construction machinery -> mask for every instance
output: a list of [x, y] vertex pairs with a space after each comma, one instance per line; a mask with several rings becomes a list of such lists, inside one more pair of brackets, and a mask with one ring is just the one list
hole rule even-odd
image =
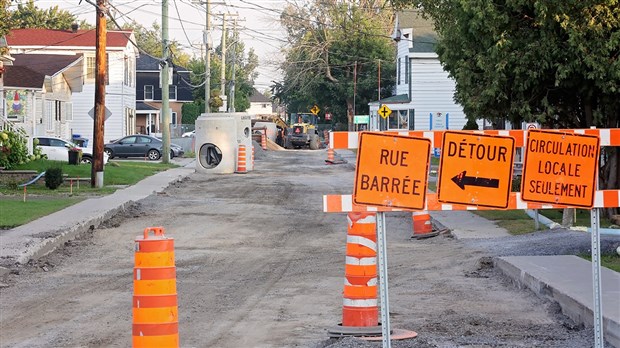
[[313, 150], [319, 149], [320, 145], [320, 139], [317, 125], [318, 121], [318, 117], [314, 114], [310, 113], [298, 113], [292, 115], [293, 124], [287, 137], [286, 142], [287, 148], [299, 148], [306, 147]]

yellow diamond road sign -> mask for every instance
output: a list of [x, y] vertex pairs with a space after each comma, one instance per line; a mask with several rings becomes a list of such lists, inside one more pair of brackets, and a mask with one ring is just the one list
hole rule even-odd
[[390, 116], [390, 115], [392, 112], [392, 110], [384, 104], [379, 108], [378, 112], [381, 117], [385, 119]]
[[320, 110], [317, 105], [314, 105], [312, 109], [310, 111], [315, 115], [317, 115], [318, 114]]

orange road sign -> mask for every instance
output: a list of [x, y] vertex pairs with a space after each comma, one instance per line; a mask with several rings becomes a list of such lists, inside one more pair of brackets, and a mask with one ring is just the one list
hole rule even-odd
[[596, 190], [596, 179], [600, 147], [600, 139], [598, 135], [578, 134], [539, 130], [528, 130], [527, 139], [521, 187], [521, 198], [525, 201], [591, 208], [594, 203], [594, 194]]
[[514, 148], [515, 139], [511, 137], [448, 131], [444, 132], [439, 176], [438, 181], [438, 202], [501, 208], [507, 208], [511, 186]]
[[404, 209], [419, 210], [424, 209], [426, 196], [430, 158], [431, 142], [427, 139], [368, 132], [362, 132], [360, 136], [360, 143], [357, 161], [353, 200], [356, 204], [391, 207]]

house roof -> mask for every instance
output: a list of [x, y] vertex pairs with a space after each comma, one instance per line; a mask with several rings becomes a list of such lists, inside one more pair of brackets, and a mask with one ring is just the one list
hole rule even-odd
[[13, 54], [12, 56], [15, 60], [13, 65], [18, 66], [22, 66], [30, 68], [30, 69], [48, 76], [53, 76], [60, 72], [61, 72], [84, 57], [81, 54], [77, 55], [66, 55], [44, 54]]
[[409, 103], [410, 99], [408, 95], [406, 94], [402, 94], [400, 95], [393, 96], [385, 98], [384, 98], [379, 101], [381, 104], [392, 103]]
[[143, 102], [141, 101], [136, 101], [136, 110], [147, 111], [159, 111], [159, 109]]
[[[25, 29], [13, 29], [5, 36], [9, 47], [18, 46], [35, 46], [58, 47], [95, 47], [96, 43], [96, 30], [79, 30], [75, 33], [70, 30], [58, 30], [38, 28], [27, 28]], [[106, 37], [106, 47], [127, 47], [132, 31], [108, 31]]]
[[21, 66], [5, 66], [5, 72], [3, 76], [4, 80], [4, 86], [6, 87], [29, 88], [42, 89], [45, 81], [45, 74], [35, 71], [27, 67]]
[[[160, 68], [159, 64], [162, 60], [161, 58], [155, 57], [147, 53], [140, 51], [140, 56], [136, 60], [136, 71], [158, 71]], [[189, 71], [185, 68], [175, 64], [173, 64], [174, 70], [177, 72], [187, 72]]]
[[253, 88], [253, 93], [250, 97], [250, 102], [263, 103], [270, 103], [272, 102], [271, 99], [270, 99], [261, 93], [255, 88]]
[[[52, 77], [62, 73], [65, 75], [65, 80], [73, 92], [81, 92], [83, 87], [83, 67], [82, 63], [83, 59], [83, 54], [71, 55], [43, 54], [13, 54], [12, 56], [15, 60], [12, 65], [25, 67], [43, 75]], [[50, 89], [54, 86], [48, 86]]]
[[435, 52], [435, 47], [437, 43], [438, 37], [437, 33], [434, 30], [434, 25], [432, 20], [423, 18], [421, 12], [416, 9], [405, 9], [398, 13], [398, 27], [402, 29], [410, 28], [413, 29], [413, 47], [408, 51], [421, 53], [426, 52]]

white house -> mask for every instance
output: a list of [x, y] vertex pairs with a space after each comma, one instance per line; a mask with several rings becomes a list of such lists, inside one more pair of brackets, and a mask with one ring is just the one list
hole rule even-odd
[[12, 65], [7, 66], [4, 78], [5, 112], [6, 120], [23, 130], [28, 138], [38, 135], [56, 136], [67, 139], [71, 138], [72, 102], [72, 94], [81, 92], [83, 87], [81, 75], [83, 70], [83, 55], [77, 55], [18, 54], [14, 54]]
[[[81, 76], [75, 77], [84, 81], [83, 91], [72, 94], [72, 120], [70, 124], [70, 130], [72, 134], [78, 134], [85, 138], [93, 140], [93, 117], [88, 114], [94, 114], [96, 34], [94, 30], [67, 30], [33, 29], [13, 29], [6, 37], [7, 42], [11, 53], [74, 55], [83, 55], [84, 62]], [[110, 116], [105, 120], [104, 137], [105, 142], [136, 132], [135, 126], [136, 114], [135, 76], [136, 58], [139, 52], [133, 43], [135, 39], [132, 31], [108, 31], [106, 39], [107, 65], [107, 75], [105, 104]]]
[[[461, 106], [454, 101], [455, 82], [443, 68], [434, 49], [437, 41], [437, 36], [433, 29], [433, 23], [423, 18], [417, 10], [406, 10], [398, 14], [395, 30], [392, 37], [397, 43], [396, 95], [382, 100], [369, 103], [371, 120], [371, 129], [394, 129], [425, 130], [442, 129], [461, 130], [467, 121], [466, 117]], [[393, 112], [386, 120], [377, 115], [381, 105], [385, 105]], [[481, 130], [483, 123], [478, 123]]]
[[253, 93], [250, 97], [250, 105], [249, 109], [244, 111], [251, 115], [262, 116], [274, 116], [275, 114], [273, 107], [273, 102], [267, 97], [254, 88]]

